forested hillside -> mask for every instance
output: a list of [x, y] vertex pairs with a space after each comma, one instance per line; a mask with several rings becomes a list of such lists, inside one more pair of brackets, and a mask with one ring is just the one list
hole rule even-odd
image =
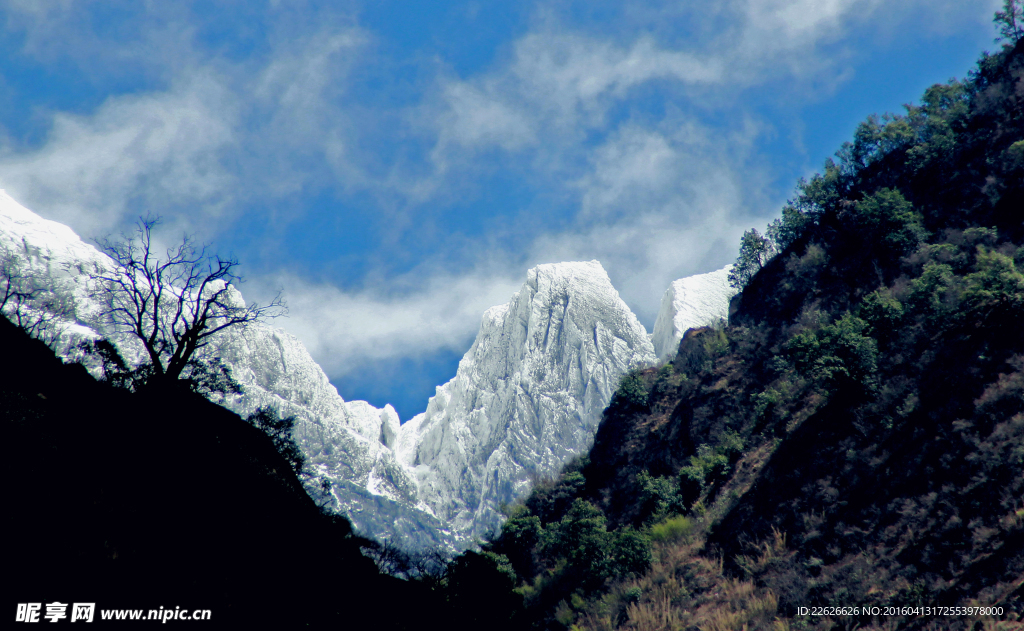
[[[933, 86], [902, 115], [870, 116], [818, 175], [798, 185], [798, 194], [763, 238], [745, 239], [737, 282], [747, 284], [733, 302], [728, 326], [688, 331], [673, 362], [627, 376], [607, 411], [589, 456], [515, 506], [499, 538], [454, 563], [442, 588], [453, 603], [483, 585], [508, 595], [461, 609], [466, 626], [562, 629], [1021, 629], [1024, 613], [1024, 171], [1024, 44], [982, 58], [966, 80]], [[806, 616], [801, 607], [857, 607], [857, 616], [829, 610]], [[996, 614], [929, 608], [997, 606]]]

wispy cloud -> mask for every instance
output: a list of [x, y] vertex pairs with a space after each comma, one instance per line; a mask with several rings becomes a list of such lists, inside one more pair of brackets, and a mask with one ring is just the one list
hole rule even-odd
[[[19, 199], [89, 236], [115, 232], [141, 214], [161, 214], [175, 230], [198, 231], [207, 239], [237, 222], [247, 204], [271, 196], [280, 199], [312, 184], [358, 182], [361, 176], [346, 150], [350, 120], [338, 106], [348, 72], [367, 40], [357, 27], [327, 24], [318, 30], [295, 37], [282, 37], [267, 58], [232, 60], [209, 56], [185, 26], [144, 33], [142, 39], [167, 41], [166, 30], [179, 32], [173, 43], [151, 46], [145, 63], [162, 71], [154, 89], [111, 95], [90, 113], [51, 112], [42, 141], [30, 146], [10, 142], [0, 148], [0, 182]], [[77, 5], [54, 3], [47, 5], [15, 5], [10, 21], [25, 31], [25, 51], [53, 58], [62, 52], [53, 42], [71, 28], [67, 21], [82, 11]], [[68, 34], [81, 53], [89, 51], [99, 38]], [[109, 55], [127, 54], [135, 41], [109, 44]], [[148, 24], [145, 13], [129, 22]]]
[[[466, 207], [498, 172], [557, 209], [538, 208], [528, 201], [517, 211], [519, 235], [512, 248], [495, 232], [421, 248], [416, 278], [373, 269], [343, 290], [328, 277], [317, 283], [294, 275], [259, 281], [287, 286], [292, 317], [279, 323], [303, 338], [318, 361], [337, 375], [362, 358], [376, 360], [466, 347], [485, 308], [507, 301], [529, 267], [546, 261], [601, 259], [622, 295], [649, 325], [669, 280], [710, 270], [730, 262], [743, 229], [766, 222], [785, 194], [772, 191], [773, 166], [758, 149], [774, 129], [748, 101], [786, 96], [797, 103], [825, 94], [848, 75], [859, 45], [874, 38], [898, 36], [900, 29], [951, 29], [965, 21], [988, 22], [996, 0], [907, 0], [728, 0], [718, 3], [650, 2], [612, 9], [621, 18], [596, 25], [557, 4], [538, 4], [528, 30], [505, 44], [488, 68], [461, 75], [441, 60], [418, 64], [400, 99], [389, 93], [362, 101], [394, 60], [381, 59], [373, 34], [349, 11], [311, 14], [277, 3], [253, 9], [268, 33], [248, 50], [224, 52], [204, 39], [203, 22], [185, 5], [123, 3], [127, 17], [115, 34], [89, 27], [96, 3], [55, 0], [0, 0], [6, 32], [22, 39], [21, 53], [42, 63], [71, 66], [95, 86], [118, 85], [109, 76], [142, 76], [133, 91], [115, 90], [88, 111], [38, 111], [46, 132], [34, 143], [0, 145], [0, 185], [25, 204], [70, 224], [86, 237], [117, 231], [143, 210], [163, 214], [170, 228], [194, 230], [205, 241], [311, 191], [327, 191], [336, 198], [361, 197], [361, 212], [386, 216], [386, 236], [395, 250], [442, 224], [452, 199]], [[545, 222], [548, 213], [560, 213], [561, 221]], [[444, 250], [449, 246], [462, 248], [461, 257]]]
[[238, 113], [237, 101], [214, 75], [196, 73], [184, 79], [165, 92], [111, 97], [94, 113], [87, 116], [56, 112], [44, 145], [27, 151], [0, 149], [0, 170], [5, 188], [36, 208], [46, 208], [50, 217], [71, 224], [85, 235], [104, 234], [123, 223], [125, 218], [144, 209], [177, 209], [180, 214], [216, 215], [231, 199], [231, 191], [239, 185], [236, 177], [222, 163], [235, 141], [234, 123]]
[[339, 376], [360, 370], [360, 364], [389, 358], [426, 356], [441, 350], [465, 351], [479, 326], [482, 313], [489, 307], [506, 303], [525, 280], [525, 269], [520, 279], [498, 274], [474, 273], [455, 276], [437, 273], [425, 278], [411, 291], [397, 294], [382, 288], [345, 292], [330, 284], [315, 284], [302, 277], [288, 276], [269, 277], [253, 281], [254, 294], [266, 294], [269, 287], [286, 286], [290, 316], [275, 323], [299, 337], [328, 374]]
[[253, 169], [250, 178], [258, 179], [274, 172], [272, 191], [277, 195], [292, 193], [312, 180], [321, 186], [326, 179], [336, 175], [341, 186], [358, 187], [367, 177], [349, 149], [355, 123], [345, 107], [345, 95], [353, 65], [359, 61], [362, 50], [369, 42], [369, 36], [356, 26], [345, 28], [330, 28], [280, 42], [274, 49], [267, 64], [260, 70], [251, 85], [243, 81], [239, 87], [240, 96], [249, 97], [250, 117], [245, 128], [246, 144], [263, 146], [261, 153], [249, 159]]

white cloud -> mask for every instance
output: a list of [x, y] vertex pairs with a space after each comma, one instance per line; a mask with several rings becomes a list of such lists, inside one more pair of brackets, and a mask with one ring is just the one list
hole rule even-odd
[[[376, 105], [357, 102], [349, 94], [358, 77], [385, 72], [386, 64], [373, 53], [374, 37], [350, 18], [274, 20], [266, 51], [244, 60], [226, 58], [198, 44], [188, 14], [150, 3], [132, 22], [139, 33], [116, 43], [81, 27], [88, 3], [6, 1], [7, 28], [25, 33], [24, 52], [45, 60], [72, 59], [89, 73], [116, 72], [116, 59], [155, 79], [146, 92], [110, 96], [91, 113], [51, 112], [51, 127], [40, 146], [0, 148], [0, 187], [88, 236], [112, 231], [144, 209], [165, 213], [173, 226], [199, 227], [209, 236], [247, 215], [246, 204], [254, 199], [280, 201], [310, 188], [371, 195], [370, 211], [393, 217], [391, 234], [418, 227], [421, 216], [444, 212], [446, 203], [502, 168], [545, 199], [556, 199], [574, 213], [555, 233], [528, 232], [526, 248], [512, 253], [491, 234], [467, 258], [481, 263], [460, 273], [429, 260], [420, 265], [420, 278], [386, 278], [375, 290], [349, 291], [288, 276], [291, 317], [280, 324], [299, 335], [332, 374], [339, 374], [361, 361], [466, 349], [484, 308], [507, 301], [528, 267], [544, 262], [600, 259], [624, 298], [649, 325], [669, 281], [731, 262], [742, 230], [765, 221], [781, 202], [767, 194], [770, 165], [756, 155], [765, 125], [740, 100], [760, 89], [813, 99], [815, 86], [843, 80], [856, 44], [927, 23], [940, 30], [965, 19], [990, 19], [993, 0], [910, 0], [901, 4], [870, 0], [729, 0], [719, 3], [647, 3], [599, 30], [544, 11], [489, 69], [462, 78], [441, 64], [420, 67], [415, 94], [394, 106], [385, 94]], [[710, 119], [724, 110], [730, 114], [728, 126]], [[677, 23], [687, 36], [670, 36]]]
[[442, 115], [445, 120], [441, 124], [441, 139], [438, 145], [457, 144], [462, 147], [471, 147], [487, 144], [497, 145], [506, 150], [515, 150], [536, 142], [536, 133], [530, 120], [523, 113], [515, 111], [486, 91], [462, 82], [452, 82], [444, 87], [444, 99], [451, 110]]
[[277, 45], [267, 65], [261, 69], [252, 85], [241, 84], [239, 93], [250, 97], [254, 116], [247, 131], [247, 144], [263, 147], [263, 154], [255, 166], [261, 171], [253, 176], [263, 178], [268, 173], [276, 174], [275, 194], [292, 193], [313, 178], [322, 179], [324, 161], [331, 167], [327, 171], [340, 178], [343, 186], [361, 186], [368, 177], [350, 155], [351, 117], [341, 104], [348, 84], [348, 76], [369, 41], [367, 34], [357, 27], [323, 29], [310, 35], [287, 39]]
[[541, 145], [551, 148], [554, 138], [561, 144], [569, 143], [568, 149], [578, 149], [582, 130], [605, 127], [608, 108], [629, 96], [631, 89], [650, 81], [668, 79], [697, 84], [715, 83], [721, 79], [722, 70], [717, 60], [703, 60], [687, 53], [662, 49], [648, 37], [641, 37], [628, 47], [569, 32], [540, 32], [529, 34], [517, 41], [510, 62], [479, 77], [463, 80], [448, 77], [443, 80], [442, 97], [435, 114], [438, 140], [433, 156], [437, 159], [449, 150], [473, 150], [489, 146], [515, 151]]
[[666, 198], [679, 193], [682, 186], [691, 179], [693, 174], [681, 170], [699, 165], [690, 164], [695, 154], [708, 153], [707, 143], [701, 142], [703, 134], [694, 124], [684, 124], [682, 128], [673, 131], [671, 137], [658, 130], [632, 125], [617, 130], [608, 141], [595, 149], [589, 157], [590, 166], [587, 173], [577, 183], [581, 196], [581, 209], [584, 217], [609, 216], [640, 212], [665, 203]]
[[0, 0], [0, 24], [15, 41], [21, 41], [21, 53], [51, 66], [64, 69], [72, 69], [77, 81], [101, 83], [106, 78], [115, 77], [120, 80], [171, 81], [183, 67], [187, 67], [202, 59], [193, 45], [196, 26], [190, 19], [189, 8], [183, 3], [139, 3], [132, 0]]
[[[46, 145], [25, 151], [6, 150], [2, 157], [7, 185], [36, 207], [58, 206], [67, 218], [73, 203], [103, 226], [128, 214], [134, 200], [161, 209], [170, 193], [182, 202], [172, 213], [206, 216], [212, 208], [227, 211], [247, 195], [288, 195], [311, 185], [374, 193], [382, 204], [408, 208], [445, 200], [481, 170], [480, 152], [499, 150], [511, 166], [540, 187], [567, 186], [578, 193], [584, 216], [628, 191], [613, 191], [592, 156], [616, 150], [614, 144], [602, 145], [604, 136], [615, 136], [638, 91], [657, 85], [659, 99], [698, 102], [751, 85], [790, 80], [807, 72], [826, 78], [841, 76], [818, 46], [844, 38], [854, 26], [867, 24], [883, 9], [880, 0], [738, 0], [687, 13], [692, 40], [664, 42], [657, 35], [664, 19], [625, 23], [599, 35], [541, 12], [532, 29], [513, 43], [508, 56], [485, 72], [465, 79], [442, 72], [420, 105], [374, 112], [345, 97], [355, 65], [381, 61], [364, 55], [372, 37], [348, 18], [316, 20], [275, 20], [268, 54], [240, 62], [212, 56], [197, 43], [188, 12], [155, 5], [137, 13], [128, 22], [137, 33], [112, 42], [87, 28], [90, 3], [6, 1], [8, 29], [25, 33], [25, 51], [51, 58], [70, 58], [89, 68], [116, 66], [114, 58], [148, 66], [165, 84], [149, 93], [112, 96], [92, 114], [55, 113]], [[660, 158], [650, 151], [642, 153], [657, 163], [620, 165], [633, 172], [631, 192], [670, 178], [658, 169], [671, 163], [667, 145]], [[405, 133], [414, 143], [383, 160], [373, 147], [393, 143]], [[909, 3], [921, 13], [938, 14], [922, 1]], [[431, 147], [417, 154], [416, 143], [425, 140]], [[951, 0], [940, 0], [941, 10], [956, 6]], [[977, 0], [988, 11], [989, 0]], [[596, 189], [578, 187], [589, 181]]]
[[482, 314], [489, 307], [506, 303], [525, 279], [525, 270], [519, 279], [483, 272], [454, 276], [440, 272], [424, 278], [413, 291], [402, 294], [371, 290], [345, 292], [330, 284], [314, 284], [303, 278], [288, 275], [264, 278], [251, 283], [257, 286], [253, 294], [265, 294], [268, 287], [284, 285], [290, 316], [274, 323], [300, 338], [312, 355], [329, 374], [339, 377], [360, 369], [360, 364], [399, 357], [420, 357], [444, 350], [462, 352], [468, 348], [479, 325]]
[[186, 215], [215, 214], [228, 200], [229, 192], [236, 184], [235, 176], [221, 163], [226, 151], [233, 147], [237, 103], [215, 76], [199, 73], [182, 80], [166, 92], [111, 97], [89, 116], [55, 112], [45, 144], [35, 149], [19, 151], [10, 148], [0, 149], [0, 180], [11, 193], [33, 207], [46, 209], [49, 217], [69, 224], [86, 236], [104, 234], [137, 214], [191, 205]]
[[748, 36], [754, 36], [756, 45], [766, 47], [769, 54], [776, 50], [791, 50], [813, 46], [823, 40], [829, 40], [841, 37], [852, 16], [861, 21], [869, 18], [872, 12], [882, 4], [881, 0], [747, 0], [743, 7], [745, 16], [744, 31]]
[[[976, 13], [988, 0], [968, 3], [914, 1], [895, 7], [877, 0], [733, 0], [706, 11], [691, 10], [690, 40], [661, 39], [657, 15], [647, 24], [627, 21], [621, 30], [603, 24], [599, 35], [548, 12], [487, 71], [468, 77], [443, 76], [439, 99], [431, 104], [437, 140], [431, 155], [436, 167], [433, 178], [454, 180], [479, 168], [474, 156], [496, 150], [506, 165], [539, 188], [560, 190], [579, 206], [572, 226], [556, 234], [541, 234], [521, 260], [526, 264], [597, 258], [605, 264], [624, 297], [640, 314], [652, 314], [668, 281], [732, 262], [741, 232], [752, 225], [763, 226], [783, 201], [767, 193], [772, 166], [755, 156], [755, 145], [766, 127], [743, 108], [744, 92], [769, 88], [774, 95], [791, 91], [795, 101], [813, 98], [813, 90], [828, 91], [849, 76], [853, 42], [860, 46], [895, 29], [920, 28], [923, 13], [941, 21], [948, 14]], [[732, 108], [733, 128], [702, 121], [708, 110]], [[645, 113], [637, 98], [653, 98], [666, 105], [663, 115]]]
[[961, 23], [966, 16], [988, 15], [991, 0], [919, 0], [889, 4], [878, 0], [731, 0], [710, 8], [687, 12], [689, 39], [666, 44], [652, 35], [662, 30], [665, 17], [657, 11], [645, 12], [648, 22], [625, 21], [621, 30], [605, 27], [598, 36], [544, 11], [532, 30], [515, 41], [510, 55], [486, 72], [469, 78], [442, 77], [441, 102], [432, 104], [438, 140], [432, 155], [443, 168], [460, 162], [459, 151], [473, 152], [492, 147], [513, 152], [556, 145], [563, 150], [579, 149], [589, 130], [607, 131], [609, 109], [632, 99], [639, 88], [659, 81], [667, 84], [661, 98], [716, 98], [716, 90], [732, 97], [754, 86], [802, 83], [819, 82], [828, 88], [849, 73], [842, 65], [851, 55], [850, 50], [827, 50], [828, 45], [844, 41], [864, 45], [866, 40], [930, 23], [934, 25]]
[[576, 117], [580, 111], [593, 114], [588, 123], [601, 124], [600, 108], [604, 98], [623, 99], [631, 88], [656, 79], [668, 79], [694, 84], [715, 83], [722, 79], [723, 69], [718, 61], [683, 51], [668, 50], [658, 45], [648, 36], [640, 35], [628, 47], [570, 32], [541, 32], [528, 34], [517, 42], [510, 72], [516, 77], [526, 98], [533, 101], [542, 109], [557, 111], [562, 117]]
[[531, 260], [547, 262], [596, 258], [603, 263], [623, 298], [650, 328], [662, 294], [671, 281], [684, 276], [711, 271], [733, 261], [740, 235], [752, 223], [762, 222], [751, 217], [749, 206], [765, 202], [756, 191], [763, 188], [763, 175], [749, 165], [749, 145], [760, 130], [755, 124], [746, 125], [729, 138], [692, 123], [684, 124], [662, 124], [657, 130], [627, 124], [592, 155], [589, 173], [577, 183], [586, 213], [573, 231], [541, 236], [531, 250]]
[[[346, 87], [346, 76], [367, 39], [357, 27], [328, 25], [303, 37], [282, 37], [267, 58], [234, 62], [205, 58], [188, 36], [150, 59], [154, 67], [174, 67], [158, 89], [110, 96], [90, 113], [53, 111], [36, 114], [50, 123], [42, 142], [32, 146], [0, 145], [0, 183], [27, 204], [89, 236], [106, 234], [122, 228], [140, 214], [164, 214], [170, 227], [199, 232], [208, 239], [238, 219], [244, 204], [253, 199], [286, 196], [313, 182], [358, 183], [363, 178], [347, 150], [350, 121], [337, 104]], [[26, 47], [44, 34], [62, 34], [69, 8], [60, 6], [61, 11], [30, 13]], [[108, 54], [118, 54], [115, 42]]]

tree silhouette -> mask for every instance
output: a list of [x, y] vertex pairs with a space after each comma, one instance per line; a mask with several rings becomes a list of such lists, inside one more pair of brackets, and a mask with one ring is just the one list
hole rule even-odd
[[[153, 365], [147, 362], [133, 367], [124, 359], [114, 344], [105, 338], [81, 342], [77, 347], [84, 355], [83, 359], [90, 358], [97, 363], [103, 374], [102, 380], [114, 387], [137, 391], [144, 387], [153, 376]], [[242, 385], [234, 380], [230, 367], [217, 357], [193, 357], [187, 364], [185, 369], [179, 379], [179, 383], [187, 389], [216, 402], [216, 397], [243, 393]]]
[[296, 417], [290, 416], [282, 418], [276, 409], [264, 406], [258, 408], [246, 418], [247, 422], [262, 431], [270, 437], [279, 453], [284, 457], [297, 475], [301, 476], [305, 469], [305, 459], [301, 449], [294, 440], [293, 434]]
[[750, 280], [777, 252], [777, 245], [767, 236], [763, 236], [755, 229], [750, 229], [743, 234], [738, 258], [728, 276], [730, 284], [735, 288], [741, 290]]
[[140, 218], [132, 235], [123, 235], [120, 241], [101, 240], [97, 244], [114, 262], [112, 268], [96, 272], [91, 278], [99, 282], [105, 305], [103, 316], [117, 331], [134, 336], [143, 344], [153, 368], [147, 383], [153, 385], [172, 384], [178, 381], [187, 367], [194, 364], [196, 353], [208, 345], [218, 333], [232, 327], [240, 327], [283, 314], [285, 306], [279, 295], [267, 305], [245, 304], [231, 286], [243, 282], [232, 270], [239, 264], [236, 260], [208, 254], [206, 246], [197, 246], [187, 234], [180, 244], [167, 250], [163, 259], [154, 251], [151, 230], [160, 220]]

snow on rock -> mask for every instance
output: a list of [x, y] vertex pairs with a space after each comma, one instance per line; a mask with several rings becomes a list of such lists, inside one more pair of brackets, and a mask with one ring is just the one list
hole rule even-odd
[[0, 189], [0, 245], [21, 252], [25, 256], [48, 262], [57, 269], [64, 263], [106, 266], [109, 260], [92, 246], [85, 243], [68, 227], [60, 223], [43, 219], [14, 200], [4, 190]]
[[[297, 337], [261, 323], [241, 329], [227, 329], [211, 351], [231, 367], [233, 377], [243, 386], [244, 394], [220, 402], [244, 417], [263, 405], [274, 408], [283, 416], [296, 416], [295, 437], [315, 478], [327, 477], [333, 486], [329, 502], [349, 515], [357, 529], [378, 539], [388, 538], [414, 548], [451, 548], [451, 536], [442, 524], [416, 507], [416, 484], [405, 468], [399, 465], [390, 447], [398, 441], [399, 419], [391, 405], [378, 409], [362, 401], [345, 402]], [[44, 272], [70, 285], [75, 306], [63, 346], [66, 358], [77, 359], [75, 344], [82, 339], [108, 337], [131, 362], [142, 357], [140, 344], [109, 329], [100, 317], [100, 305], [89, 273], [111, 266], [109, 258], [92, 246], [85, 243], [67, 226], [43, 219], [0, 191], [0, 247], [19, 256], [35, 273]], [[241, 294], [233, 290], [232, 300], [245, 304]]]
[[[390, 500], [405, 503], [415, 498], [415, 487], [411, 478], [397, 465], [387, 441], [397, 435], [398, 415], [390, 405], [378, 409], [363, 401], [345, 401], [299, 340], [290, 334], [267, 326], [256, 325], [231, 332], [222, 338], [215, 353], [232, 368], [232, 375], [243, 385], [243, 395], [224, 404], [243, 415], [265, 405], [274, 408], [283, 416], [296, 416], [294, 436], [316, 477], [326, 476], [335, 488], [332, 493], [335, 506], [352, 505], [355, 500], [344, 496], [353, 484]], [[403, 541], [406, 535], [386, 527], [379, 533], [373, 524], [363, 523], [364, 532]]]
[[[221, 402], [243, 416], [264, 405], [296, 418], [295, 438], [305, 455], [315, 484], [322, 477], [332, 481], [331, 495], [324, 499], [350, 519], [359, 533], [413, 550], [463, 550], [501, 526], [500, 506], [528, 495], [532, 480], [556, 475], [565, 463], [589, 450], [602, 415], [620, 381], [629, 370], [650, 365], [674, 352], [684, 329], [709, 323], [726, 315], [732, 291], [726, 278], [728, 269], [675, 281], [666, 293], [652, 339], [615, 290], [600, 263], [595, 261], [541, 265], [529, 270], [525, 283], [508, 303], [485, 311], [477, 337], [451, 381], [437, 388], [425, 411], [402, 426], [391, 405], [378, 409], [363, 401], [344, 401], [297, 337], [261, 323], [225, 332], [211, 351], [228, 365], [245, 392]], [[75, 309], [67, 331], [78, 338], [109, 337], [130, 361], [142, 357], [138, 343], [107, 329], [100, 315], [100, 306], [88, 275], [111, 261], [63, 225], [42, 219], [0, 191], [0, 246], [17, 252], [36, 269], [54, 273], [73, 286]]]
[[728, 265], [722, 269], [712, 272], [688, 277], [674, 281], [664, 294], [652, 337], [653, 346], [659, 361], [664, 361], [673, 357], [677, 352], [680, 341], [687, 329], [710, 325], [728, 317], [729, 304], [736, 291], [729, 283], [728, 275], [733, 265]]
[[421, 501], [461, 537], [478, 538], [487, 536], [502, 524], [499, 506], [528, 495], [532, 479], [556, 475], [564, 464], [589, 449], [604, 410], [626, 371], [655, 363], [653, 348], [645, 330], [619, 296], [599, 262], [593, 261], [538, 266], [529, 271], [526, 283], [507, 305], [491, 308], [484, 314], [476, 340], [460, 363], [455, 378], [437, 389], [425, 412], [402, 426], [397, 449], [399, 460], [415, 472]]
[[0, 188], [0, 253], [13, 256], [23, 267], [22, 271], [44, 276], [47, 280], [60, 285], [72, 300], [75, 307], [71, 322], [65, 322], [68, 340], [78, 341], [97, 337], [96, 331], [87, 322], [99, 316], [99, 305], [89, 298], [96, 292], [88, 274], [109, 268], [110, 260], [93, 247], [85, 243], [68, 226], [41, 218], [22, 206]]

